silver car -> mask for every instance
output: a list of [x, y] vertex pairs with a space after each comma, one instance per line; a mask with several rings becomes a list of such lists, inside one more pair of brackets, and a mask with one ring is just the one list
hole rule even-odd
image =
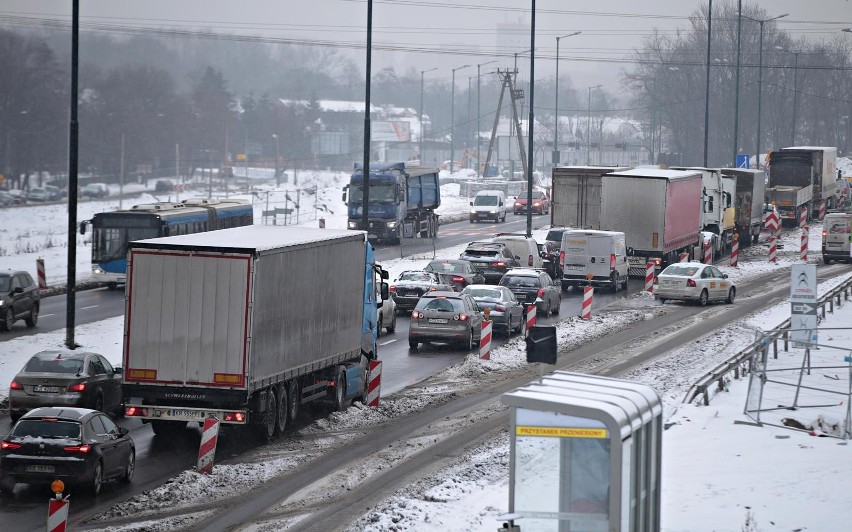
[[13, 422], [32, 409], [47, 406], [87, 407], [104, 412], [118, 412], [122, 409], [121, 368], [115, 368], [102, 356], [96, 353], [58, 349], [39, 352], [33, 356], [11, 382], [9, 400], [10, 416]]
[[421, 297], [411, 316], [409, 328], [409, 347], [416, 350], [420, 343], [427, 342], [455, 343], [467, 350], [472, 350], [479, 344], [482, 326], [482, 317], [480, 309], [471, 295], [459, 293], [452, 291], [438, 291], [425, 294]]
[[723, 301], [729, 304], [733, 303], [736, 295], [736, 285], [728, 279], [728, 275], [721, 272], [717, 267], [699, 262], [689, 262], [672, 264], [662, 271], [655, 280], [654, 291], [655, 297], [663, 303], [667, 300], [673, 300], [694, 301], [703, 307], [711, 301]]
[[471, 295], [483, 312], [487, 311], [492, 322], [495, 333], [500, 332], [504, 333], [507, 337], [516, 332], [522, 332], [525, 326], [524, 311], [523, 305], [519, 302], [513, 292], [506, 287], [480, 284], [466, 286], [461, 293]]

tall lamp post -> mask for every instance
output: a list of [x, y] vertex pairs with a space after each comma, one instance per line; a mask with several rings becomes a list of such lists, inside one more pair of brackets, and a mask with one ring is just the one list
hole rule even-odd
[[763, 73], [762, 60], [763, 44], [764, 24], [768, 22], [788, 16], [789, 14], [787, 13], [766, 19], [756, 19], [740, 13], [741, 16], [759, 24], [760, 31], [759, 34], [759, 70], [758, 89], [757, 128], [755, 154], [756, 162], [756, 168], [760, 168], [760, 158], [761, 126], [762, 104], [762, 91]]
[[438, 69], [436, 67], [429, 69], [420, 71], [421, 75], [420, 94], [419, 121], [419, 157], [422, 165], [424, 161], [423, 140], [424, 131], [423, 122], [423, 107], [424, 85], [424, 74]]
[[559, 59], [560, 41], [561, 39], [581, 34], [580, 30], [564, 36], [556, 37], [556, 62], [555, 85], [555, 109], [554, 113], [555, 117], [554, 132], [554, 149], [552, 155], [552, 162], [554, 166], [560, 163], [559, 140], [559, 136], [558, 132], [559, 128], [559, 114], [558, 110], [559, 94]]
[[742, 12], [742, 0], [738, 0], [737, 9], [737, 34], [736, 57], [735, 82], [735, 103], [734, 101], [735, 110], [733, 132], [733, 161], [735, 167], [736, 165], [736, 160], [739, 152], [738, 145], [739, 107], [740, 72], [741, 52], [741, 34]]
[[275, 140], [276, 151], [275, 160], [275, 172], [276, 186], [279, 187], [280, 185], [279, 159], [280, 157], [279, 136], [273, 132], [272, 136]]
[[454, 104], [455, 82], [455, 75], [456, 71], [473, 66], [468, 64], [463, 66], [452, 69], [451, 96], [451, 146], [450, 169], [451, 175], [454, 171]]
[[794, 76], [793, 99], [792, 119], [791, 130], [791, 136], [790, 145], [795, 146], [795, 139], [796, 125], [798, 86], [797, 80], [798, 74], [798, 58], [801, 51], [794, 51], [788, 50], [780, 46], [776, 46], [777, 51], [778, 50], [794, 54]]
[[710, 71], [711, 63], [710, 59], [711, 53], [712, 21], [712, 0], [709, 0], [708, 8], [707, 23], [708, 27], [707, 34], [706, 71], [705, 102], [704, 127], [703, 165], [703, 167], [708, 167], [709, 124], [709, 109], [710, 87]]
[[597, 89], [603, 86], [599, 84], [597, 85], [588, 87], [588, 110], [587, 143], [586, 164], [589, 165], [591, 164], [590, 156], [591, 140], [591, 93], [592, 89]]
[[477, 128], [476, 132], [477, 142], [476, 146], [477, 148], [476, 156], [477, 160], [477, 175], [481, 176], [481, 137], [480, 133], [481, 129], [480, 125], [481, 111], [480, 101], [481, 97], [481, 67], [496, 62], [496, 59], [488, 62], [476, 65], [477, 67]]

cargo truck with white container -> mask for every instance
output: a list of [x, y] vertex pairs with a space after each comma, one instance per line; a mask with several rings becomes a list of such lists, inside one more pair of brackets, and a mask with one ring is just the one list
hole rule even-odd
[[734, 204], [735, 214], [735, 231], [739, 238], [740, 246], [747, 246], [758, 242], [759, 235], [763, 224], [763, 206], [765, 197], [766, 181], [766, 176], [763, 170], [737, 168], [727, 168], [722, 170], [723, 175], [728, 175], [736, 177], [736, 188]]
[[376, 337], [377, 306], [387, 299], [387, 273], [375, 264], [372, 248], [363, 232], [270, 226], [250, 226], [210, 232], [137, 241], [129, 245], [123, 356], [123, 389], [126, 415], [152, 424], [155, 434], [168, 434], [214, 415], [225, 426], [247, 426], [264, 439], [276, 437], [296, 416], [302, 404], [318, 400], [339, 411], [365, 395], [369, 360], [377, 358]]
[[701, 172], [646, 168], [606, 174], [602, 177], [601, 226], [604, 230], [625, 232], [630, 276], [645, 277], [647, 262], [654, 263], [656, 272], [677, 260], [682, 252], [691, 260], [696, 246], [700, 245], [702, 193], [702, 177]]
[[702, 206], [701, 215], [703, 231], [713, 233], [717, 236], [713, 253], [714, 258], [720, 256], [723, 251], [730, 248], [735, 230], [735, 216], [734, 199], [736, 192], [736, 176], [726, 175], [720, 169], [700, 167], [670, 167], [674, 170], [696, 171], [702, 173]]
[[769, 169], [769, 187], [766, 192], [770, 203], [774, 203], [783, 222], [787, 225], [798, 226], [800, 211], [806, 209], [808, 219], [818, 217], [822, 205], [827, 210], [835, 209], [837, 204], [836, 184], [836, 169], [837, 147], [814, 147], [804, 146], [786, 148], [771, 153]]
[[583, 229], [601, 229], [600, 221], [601, 199], [601, 180], [603, 175], [612, 172], [627, 171], [630, 167], [582, 166], [557, 166], [552, 169], [551, 220], [551, 225]]

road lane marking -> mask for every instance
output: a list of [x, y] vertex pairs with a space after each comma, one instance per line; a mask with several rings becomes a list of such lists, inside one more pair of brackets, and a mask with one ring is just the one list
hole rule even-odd
[[379, 344], [381, 346], [387, 345], [389, 344], [397, 341], [397, 339], [393, 339], [386, 341]]
[[41, 318], [53, 316], [56, 314], [50, 313], [48, 314], [40, 314]]
[[81, 310], [85, 310], [97, 307], [99, 305], [90, 305], [92, 306], [81, 307], [80, 311]]

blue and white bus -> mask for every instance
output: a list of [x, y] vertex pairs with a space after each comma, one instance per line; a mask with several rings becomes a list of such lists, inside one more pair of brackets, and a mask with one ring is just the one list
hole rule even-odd
[[92, 281], [107, 283], [110, 290], [126, 282], [126, 256], [129, 241], [210, 231], [253, 224], [253, 209], [251, 204], [244, 200], [225, 199], [221, 200], [189, 199], [179, 203], [164, 202], [136, 205], [132, 208], [95, 214], [91, 220], [81, 222], [80, 233], [85, 234], [87, 225], [92, 225]]

